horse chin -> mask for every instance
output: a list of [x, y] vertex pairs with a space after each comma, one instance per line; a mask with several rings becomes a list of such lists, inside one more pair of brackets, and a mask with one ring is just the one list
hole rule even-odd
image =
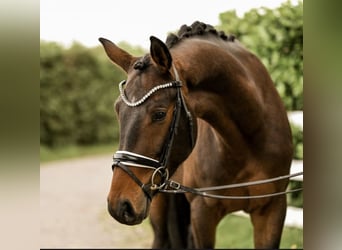
[[131, 204], [128, 200], [120, 201], [118, 206], [114, 207], [110, 205], [110, 202], [108, 202], [108, 211], [112, 217], [120, 223], [122, 224], [131, 225], [135, 225], [140, 224], [142, 223], [144, 219], [146, 219], [149, 213], [150, 206], [150, 202], [146, 197], [146, 201], [144, 205], [140, 206], [141, 209], [138, 209]]
[[128, 215], [124, 215], [122, 216], [114, 217], [114, 219], [115, 219], [122, 224], [129, 225], [137, 225], [142, 223], [143, 221], [147, 216], [142, 215], [138, 215], [135, 217], [134, 218]]

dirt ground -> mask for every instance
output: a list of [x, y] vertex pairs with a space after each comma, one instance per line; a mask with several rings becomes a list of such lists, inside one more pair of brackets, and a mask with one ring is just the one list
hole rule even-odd
[[92, 157], [41, 164], [40, 173], [40, 248], [147, 248], [151, 247], [152, 241], [152, 231], [148, 219], [143, 224], [136, 226], [131, 226], [123, 225], [115, 221], [108, 213], [106, 209], [106, 197], [109, 190], [112, 171], [111, 169], [112, 155], [104, 155], [100, 156]]
[[[94, 157], [86, 157], [78, 159], [68, 160], [42, 164], [40, 168], [40, 248], [115, 248], [119, 249], [126, 248], [150, 248], [152, 244], [152, 230], [148, 219], [144, 221], [141, 225], [133, 226], [122, 225], [113, 219], [107, 211], [106, 199], [110, 185], [112, 173], [111, 167], [112, 159], [112, 155], [103, 155]], [[289, 207], [287, 213], [285, 225], [303, 228], [303, 210]]]

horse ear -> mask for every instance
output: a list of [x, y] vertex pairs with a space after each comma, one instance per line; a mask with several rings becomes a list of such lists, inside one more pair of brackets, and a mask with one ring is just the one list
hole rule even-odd
[[167, 71], [171, 68], [172, 62], [172, 58], [170, 53], [167, 47], [162, 41], [157, 38], [153, 36], [150, 37], [151, 44], [150, 49], [150, 53], [153, 60], [157, 65], [161, 67], [162, 70]]
[[127, 52], [118, 47], [112, 42], [111, 41], [104, 38], [99, 38], [99, 40], [102, 44], [104, 48], [106, 53], [108, 56], [113, 62], [121, 67], [127, 73], [132, 62], [134, 58], [134, 57]]

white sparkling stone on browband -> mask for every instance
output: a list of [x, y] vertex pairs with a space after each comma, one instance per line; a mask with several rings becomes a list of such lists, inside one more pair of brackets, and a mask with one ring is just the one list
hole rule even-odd
[[124, 80], [119, 83], [119, 87], [120, 95], [122, 99], [127, 105], [131, 107], [135, 107], [140, 105], [146, 101], [152, 94], [161, 89], [173, 87], [177, 86], [175, 81], [164, 84], [163, 84], [156, 86], [153, 88], [145, 95], [139, 100], [135, 102], [130, 102], [127, 98], [124, 93], [123, 86], [124, 85], [126, 81]]
[[181, 86], [181, 82], [180, 82], [178, 73], [174, 65], [172, 67], [175, 77], [176, 80], [171, 82], [159, 85], [153, 88], [145, 95], [139, 100], [135, 102], [130, 102], [127, 98], [124, 92], [123, 85], [127, 82], [124, 80], [119, 83], [119, 87], [120, 95], [122, 99], [127, 105], [131, 107], [135, 107], [140, 105], [146, 101], [152, 94], [161, 89], [163, 89], [173, 87], [179, 87]]

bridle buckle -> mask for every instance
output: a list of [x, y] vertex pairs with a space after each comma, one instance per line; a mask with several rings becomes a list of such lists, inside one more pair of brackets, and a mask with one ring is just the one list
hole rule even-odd
[[173, 188], [171, 189], [179, 190], [181, 188], [181, 184], [172, 180], [171, 180], [168, 185], [168, 187]]

